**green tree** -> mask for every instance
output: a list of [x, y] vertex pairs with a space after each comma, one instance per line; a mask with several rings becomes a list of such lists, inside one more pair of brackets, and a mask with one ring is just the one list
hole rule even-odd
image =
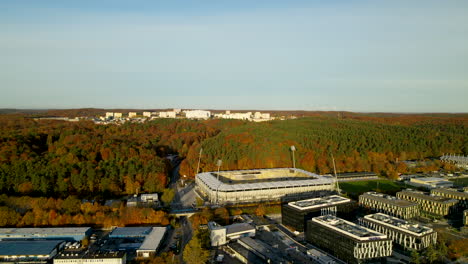
[[416, 250], [412, 250], [411, 254], [411, 258], [410, 262], [416, 264], [420, 264], [420, 255]]
[[167, 205], [168, 205], [173, 201], [175, 194], [175, 193], [174, 189], [169, 188], [165, 188], [167, 189], [164, 189], [163, 194], [161, 197], [161, 200]]
[[208, 261], [209, 257], [209, 251], [207, 250], [202, 248], [200, 239], [195, 234], [185, 247], [183, 251], [183, 258], [185, 262], [193, 264], [204, 264]]
[[427, 259], [429, 263], [434, 263], [438, 258], [438, 253], [436, 249], [431, 245], [426, 249], [426, 254], [425, 254]]

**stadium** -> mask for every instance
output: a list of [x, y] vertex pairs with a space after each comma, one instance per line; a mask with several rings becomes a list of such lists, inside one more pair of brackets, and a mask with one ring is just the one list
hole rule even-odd
[[208, 201], [213, 204], [233, 204], [268, 201], [278, 201], [286, 197], [291, 200], [298, 199], [306, 197], [321, 196], [328, 194], [335, 190], [334, 180], [332, 177], [319, 175], [299, 169], [293, 168], [274, 168], [272, 169], [259, 169], [228, 171], [214, 172], [206, 172], [197, 174], [195, 178], [198, 193]]

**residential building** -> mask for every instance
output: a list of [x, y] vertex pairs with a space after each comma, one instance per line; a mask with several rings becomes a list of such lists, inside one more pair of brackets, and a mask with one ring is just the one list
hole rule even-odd
[[243, 237], [254, 237], [256, 233], [256, 229], [253, 225], [246, 223], [237, 223], [226, 226], [219, 225], [215, 222], [208, 222], [208, 228], [210, 231], [210, 240], [212, 246], [220, 246], [225, 244], [232, 240], [236, 240]]
[[409, 219], [420, 215], [420, 211], [417, 203], [412, 202], [405, 200], [396, 198], [396, 197], [380, 193], [374, 192], [368, 192], [359, 196], [359, 204], [363, 207], [369, 208], [377, 212], [382, 212], [386, 214], [398, 217], [404, 219]]
[[159, 112], [159, 117], [162, 118], [176, 118], [176, 112], [172, 112], [168, 111], [170, 112]]
[[92, 234], [92, 229], [89, 227], [53, 227], [49, 228], [0, 228], [0, 240], [8, 240], [15, 239], [13, 240], [25, 239], [42, 239], [57, 240], [76, 241], [80, 241]]
[[114, 112], [114, 118], [117, 119], [121, 119], [122, 117], [122, 113], [118, 113]]
[[143, 116], [146, 117], [151, 117], [152, 115], [152, 113], [150, 112], [143, 112]]
[[183, 112], [185, 112], [186, 118], [191, 119], [205, 119], [205, 120], [210, 118], [211, 117], [211, 113], [210, 111], [200, 110], [187, 110]]
[[307, 222], [306, 240], [328, 252], [340, 259], [348, 263], [362, 263], [370, 260], [375, 261], [384, 260], [384, 258], [392, 254], [392, 240], [386, 235], [331, 215], [326, 215], [313, 218]]
[[445, 178], [431, 177], [419, 177], [417, 178], [411, 178], [408, 184], [418, 187], [423, 187], [427, 189], [440, 188], [449, 188], [453, 187], [453, 182], [443, 179]]
[[380, 213], [367, 215], [363, 218], [359, 219], [360, 224], [378, 232], [385, 234], [397, 244], [406, 250], [414, 250], [418, 251], [428, 247], [437, 243], [437, 233], [432, 228], [424, 226], [420, 224], [415, 224], [395, 217]]
[[106, 112], [105, 117], [107, 119], [112, 119], [114, 117], [114, 113], [112, 112]]
[[468, 209], [468, 193], [466, 192], [462, 192], [455, 189], [437, 188], [439, 189], [432, 189], [430, 194], [444, 197], [458, 200], [457, 206], [457, 210], [461, 210]]
[[137, 113], [135, 112], [129, 112], [128, 114], [129, 118], [133, 118], [137, 116]]
[[408, 190], [403, 190], [405, 191], [398, 192], [397, 195], [398, 198], [406, 200], [417, 203], [422, 211], [432, 214], [441, 216], [445, 216], [451, 213], [455, 210], [455, 207], [458, 202], [458, 200], [448, 198], [439, 196], [427, 195], [422, 192], [418, 191]]
[[466, 210], [464, 210], [463, 213], [463, 223], [466, 227], [468, 224], [468, 209]]
[[44, 263], [50, 262], [53, 257], [56, 256], [59, 251], [64, 244], [64, 240], [33, 240], [25, 241], [10, 240], [6, 241], [0, 241], [0, 263]]
[[126, 264], [126, 252], [121, 251], [111, 252], [86, 252], [88, 251], [77, 252], [72, 251], [70, 252], [63, 252], [57, 255], [53, 260], [53, 264], [97, 264], [95, 263], [104, 264]]
[[282, 220], [282, 224], [286, 226], [291, 227], [298, 231], [304, 231], [307, 220], [309, 220], [313, 217], [330, 214], [333, 215], [343, 217], [342, 215], [350, 213], [350, 209], [351, 200], [337, 195], [328, 196], [291, 202], [282, 205], [281, 209]]

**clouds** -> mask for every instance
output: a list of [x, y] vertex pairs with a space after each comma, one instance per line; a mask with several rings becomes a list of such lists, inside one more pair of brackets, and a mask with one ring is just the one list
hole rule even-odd
[[[44, 98], [37, 107], [73, 106], [138, 107], [183, 106], [181, 102], [202, 108], [243, 108], [284, 109], [333, 108], [357, 111], [468, 111], [468, 107], [461, 99], [468, 95], [467, 77], [468, 73], [468, 24], [465, 17], [466, 4], [453, 2], [449, 4], [425, 2], [425, 5], [411, 6], [395, 3], [377, 6], [372, 2], [342, 3], [332, 1], [328, 4], [301, 2], [283, 6], [278, 4], [250, 7], [245, 3], [232, 9], [220, 5], [208, 8], [178, 8], [174, 6], [150, 5], [145, 8], [132, 7], [127, 10], [123, 8], [50, 6], [34, 14], [34, 5], [29, 9], [27, 19], [20, 20], [21, 14], [4, 16], [0, 20], [0, 58], [0, 83], [5, 96], [0, 102], [4, 107], [27, 106], [33, 91], [40, 90]], [[58, 98], [63, 95], [63, 100], [47, 100], [47, 96]], [[78, 96], [77, 90], [92, 97]], [[395, 98], [390, 105], [387, 98]], [[221, 100], [210, 100], [211, 96]]]

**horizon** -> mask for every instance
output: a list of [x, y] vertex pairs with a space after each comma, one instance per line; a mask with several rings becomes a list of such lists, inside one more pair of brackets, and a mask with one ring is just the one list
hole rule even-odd
[[457, 1], [433, 1], [415, 2], [395, 1], [376, 4], [371, 1], [273, 1], [252, 3], [248, 1], [164, 2], [142, 1], [137, 4], [120, 1], [83, 1], [72, 3], [50, 0], [39, 2], [28, 0], [0, 4], [0, 57], [1, 108], [26, 109], [78, 109], [82, 108], [167, 109], [173, 108], [290, 111], [343, 111], [363, 113], [468, 113], [468, 79], [468, 3]]

